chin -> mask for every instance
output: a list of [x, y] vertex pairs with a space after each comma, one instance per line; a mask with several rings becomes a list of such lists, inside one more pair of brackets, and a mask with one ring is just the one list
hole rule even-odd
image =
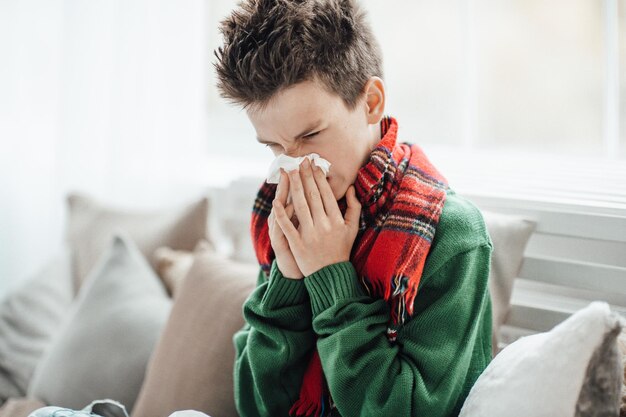
[[334, 187], [332, 187], [333, 193], [336, 200], [338, 201], [345, 197], [347, 192], [347, 187], [346, 189], [338, 190]]
[[341, 183], [339, 184], [335, 183], [334, 178], [332, 177], [328, 177], [327, 179], [328, 181], [334, 196], [337, 201], [338, 201], [345, 197], [347, 190], [349, 186]]

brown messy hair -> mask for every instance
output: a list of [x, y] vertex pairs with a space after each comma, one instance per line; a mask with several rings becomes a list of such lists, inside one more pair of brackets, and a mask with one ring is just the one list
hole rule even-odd
[[214, 64], [218, 78], [217, 86], [222, 97], [245, 108], [251, 106], [264, 107], [276, 93], [301, 81], [318, 80], [327, 90], [340, 96], [349, 109], [355, 108], [367, 80], [372, 76], [383, 77], [381, 51], [367, 20], [365, 10], [354, 0], [242, 0], [232, 14], [221, 22], [220, 30], [225, 43], [214, 52], [218, 60]]

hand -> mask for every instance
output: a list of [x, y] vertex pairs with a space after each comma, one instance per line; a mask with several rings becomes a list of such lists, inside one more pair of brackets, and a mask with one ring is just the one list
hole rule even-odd
[[[275, 254], [278, 268], [284, 277], [292, 279], [302, 279], [303, 275], [298, 266], [289, 247], [288, 242], [281, 228], [276, 225], [275, 217], [275, 209], [273, 208], [268, 218], [269, 235], [271, 244]], [[287, 174], [281, 169], [279, 184], [278, 184], [274, 201], [279, 201], [284, 208], [284, 212], [288, 220], [294, 227], [298, 227], [298, 223], [297, 219], [292, 219], [294, 212], [293, 204], [287, 204], [289, 181]]]
[[340, 262], [349, 261], [351, 251], [358, 231], [361, 209], [361, 205], [356, 197], [354, 186], [349, 187], [346, 197], [348, 205], [344, 220], [332, 190], [323, 171], [316, 166], [312, 167], [307, 157], [300, 165], [300, 171], [294, 170], [289, 173], [289, 187], [296, 215], [299, 222], [298, 228], [290, 220], [290, 213], [281, 200], [275, 199], [273, 203], [273, 210], [276, 214], [276, 222], [286, 238], [297, 265], [304, 275], [308, 276], [326, 266]]

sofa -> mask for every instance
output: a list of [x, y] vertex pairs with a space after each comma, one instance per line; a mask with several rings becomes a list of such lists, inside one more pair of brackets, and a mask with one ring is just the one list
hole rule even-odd
[[[216, 417], [237, 416], [233, 394], [233, 334], [243, 326], [242, 305], [255, 286], [258, 270], [248, 232], [249, 215], [259, 178], [237, 183], [231, 198], [224, 198], [233, 188], [213, 189], [197, 199], [150, 211], [114, 207], [80, 192], [67, 195], [66, 240], [57, 253], [41, 270], [8, 293], [0, 303], [0, 417], [26, 417], [34, 410], [49, 404], [78, 410], [96, 399], [110, 398], [123, 403], [132, 417], [166, 417], [177, 410], [194, 409]], [[626, 343], [623, 318], [603, 303], [594, 303], [550, 331], [518, 339], [505, 346], [500, 339], [500, 330], [508, 315], [513, 283], [521, 266], [525, 247], [535, 228], [533, 221], [518, 216], [482, 211], [494, 245], [489, 286], [492, 299], [494, 360], [471, 392], [461, 415], [472, 417], [488, 415], [504, 403], [508, 416], [557, 416], [626, 415], [626, 390], [623, 386]], [[530, 401], [526, 398], [539, 398], [537, 380], [550, 381], [540, 392], [554, 401]]]

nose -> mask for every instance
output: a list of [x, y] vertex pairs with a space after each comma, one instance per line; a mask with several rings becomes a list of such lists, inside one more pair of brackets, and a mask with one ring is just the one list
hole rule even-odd
[[297, 158], [304, 155], [300, 155], [300, 153], [298, 149], [294, 147], [294, 148], [289, 149], [285, 149], [283, 153], [287, 156], [294, 158]]

